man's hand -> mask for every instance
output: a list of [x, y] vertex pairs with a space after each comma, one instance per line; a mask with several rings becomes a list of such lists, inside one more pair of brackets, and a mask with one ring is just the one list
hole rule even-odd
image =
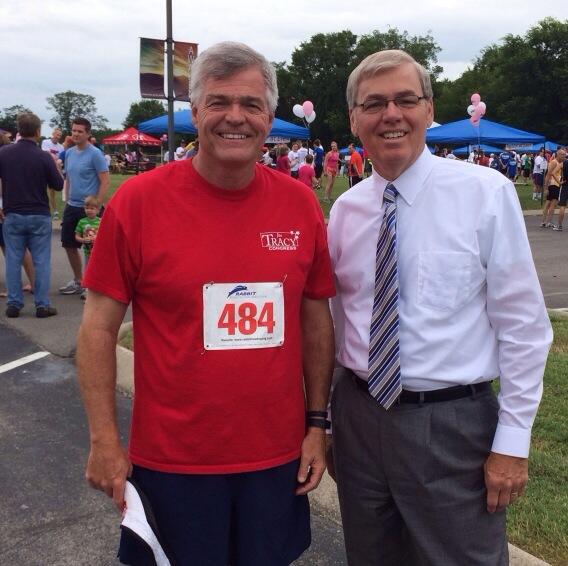
[[126, 478], [132, 473], [132, 466], [122, 446], [118, 442], [96, 445], [91, 445], [91, 450], [88, 459], [85, 476], [90, 486], [106, 493], [106, 495], [112, 498], [119, 511], [122, 512], [124, 505], [124, 495]]
[[329, 433], [326, 437], [326, 461], [328, 473], [333, 480], [337, 483], [336, 477], [333, 456], [333, 436]]
[[300, 485], [296, 490], [296, 495], [303, 495], [314, 489], [318, 486], [326, 467], [325, 460], [325, 431], [322, 429], [309, 427], [302, 443], [300, 464], [297, 476], [297, 480]]
[[487, 509], [490, 514], [504, 509], [524, 493], [528, 478], [528, 459], [515, 457], [491, 452], [484, 466], [485, 476], [485, 480], [487, 491]]

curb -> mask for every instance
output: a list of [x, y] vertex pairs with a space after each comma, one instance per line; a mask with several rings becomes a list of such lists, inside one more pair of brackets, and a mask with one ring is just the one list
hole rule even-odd
[[[335, 483], [326, 471], [318, 488], [309, 494], [311, 506], [321, 515], [331, 520], [341, 527], [341, 520]], [[131, 397], [134, 393], [134, 356], [133, 352], [117, 344], [116, 350], [117, 364], [117, 389], [122, 393]], [[509, 549], [510, 566], [550, 566], [549, 564], [510, 544]], [[132, 327], [132, 323], [128, 322], [121, 325], [118, 336], [119, 341]], [[568, 317], [566, 310], [559, 309], [552, 312], [561, 312]]]
[[[132, 397], [134, 393], [134, 354], [132, 351], [117, 344], [116, 348], [117, 374], [116, 388], [122, 393], [130, 397]], [[120, 341], [125, 334], [132, 329], [132, 322], [122, 323], [118, 333], [118, 341]]]

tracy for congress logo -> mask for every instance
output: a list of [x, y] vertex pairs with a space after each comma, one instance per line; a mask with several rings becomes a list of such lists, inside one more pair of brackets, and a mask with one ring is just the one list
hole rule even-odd
[[263, 248], [266, 248], [271, 251], [273, 250], [284, 251], [293, 251], [298, 249], [299, 243], [300, 231], [296, 230], [289, 230], [291, 231], [264, 232], [260, 233], [261, 244]]

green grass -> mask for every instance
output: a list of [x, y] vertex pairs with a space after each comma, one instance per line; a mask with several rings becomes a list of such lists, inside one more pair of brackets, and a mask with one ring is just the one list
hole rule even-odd
[[543, 397], [533, 429], [531, 452], [529, 464], [530, 479], [525, 496], [509, 508], [508, 535], [511, 543], [555, 566], [568, 566], [568, 365], [568, 317], [551, 316], [555, 335], [554, 341], [545, 371]]
[[543, 205], [541, 205], [540, 199], [537, 201], [532, 200], [532, 193], [533, 187], [532, 183], [523, 184], [523, 178], [519, 176], [519, 182], [515, 184], [521, 205], [522, 210], [541, 210]]
[[[517, 183], [516, 186], [518, 195], [523, 210], [530, 210], [541, 209], [540, 201], [538, 202], [532, 200], [532, 184], [527, 184]], [[348, 189], [348, 181], [346, 177], [337, 175], [332, 192], [332, 197], [334, 201], [344, 192]], [[111, 174], [109, 190], [107, 194], [107, 201], [121, 184], [133, 175]], [[326, 177], [322, 177], [321, 181], [322, 188], [316, 192], [325, 217], [329, 218], [329, 213], [332, 203], [323, 202], [323, 196]], [[61, 200], [60, 192], [57, 195], [58, 208], [61, 215], [64, 205]], [[522, 177], [518, 179], [522, 182]]]
[[118, 344], [123, 347], [132, 351], [133, 351], [134, 339], [132, 330], [129, 330], [129, 331], [125, 333], [119, 341]]

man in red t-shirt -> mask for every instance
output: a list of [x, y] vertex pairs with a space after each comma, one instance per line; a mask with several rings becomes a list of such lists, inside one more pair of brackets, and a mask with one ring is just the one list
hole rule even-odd
[[[89, 422], [91, 448], [86, 475], [90, 485], [107, 493], [121, 509], [127, 503], [119, 552], [120, 560], [127, 564], [150, 563], [163, 553], [175, 564], [190, 557], [195, 564], [271, 565], [292, 563], [310, 544], [308, 492], [317, 486], [325, 468], [326, 409], [333, 363], [333, 330], [327, 301], [334, 293], [323, 215], [312, 190], [255, 162], [270, 129], [278, 97], [274, 70], [262, 55], [240, 43], [226, 42], [210, 47], [193, 62], [191, 82], [192, 119], [199, 131], [200, 149], [195, 157], [170, 164], [127, 181], [109, 202], [83, 283], [89, 290], [78, 342], [79, 379]], [[128, 455], [120, 445], [114, 410], [115, 346], [118, 329], [129, 303], [133, 312], [135, 343], [135, 393]], [[129, 519], [138, 492], [156, 520], [149, 523], [156, 540], [140, 543], [145, 533], [129, 534], [136, 522]], [[132, 471], [132, 482], [124, 483]]]
[[350, 189], [352, 187], [361, 181], [363, 176], [363, 164], [361, 156], [356, 149], [352, 142], [348, 147], [348, 151], [350, 158], [348, 167], [349, 185]]

